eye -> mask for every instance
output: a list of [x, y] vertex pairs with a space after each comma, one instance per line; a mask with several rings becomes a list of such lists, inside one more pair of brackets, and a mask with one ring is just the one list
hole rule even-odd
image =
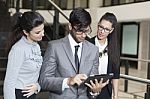
[[107, 28], [104, 29], [109, 32], [111, 31], [111, 30]]
[[35, 34], [39, 34], [43, 31], [45, 30], [43, 29], [40, 31], [35, 32]]
[[100, 29], [104, 29], [105, 28], [100, 25], [98, 25], [99, 30]]
[[40, 34], [41, 31], [37, 32], [34, 33], [36, 34]]

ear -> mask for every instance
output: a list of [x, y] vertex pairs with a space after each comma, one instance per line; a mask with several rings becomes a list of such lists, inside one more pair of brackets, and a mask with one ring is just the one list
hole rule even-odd
[[68, 24], [69, 30], [73, 30], [72, 29], [71, 23]]
[[27, 34], [26, 30], [23, 30], [23, 33], [27, 36], [28, 36], [28, 32]]

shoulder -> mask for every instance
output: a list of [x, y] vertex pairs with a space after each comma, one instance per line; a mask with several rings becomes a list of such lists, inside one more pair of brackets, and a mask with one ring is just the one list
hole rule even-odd
[[95, 37], [97, 36], [94, 36], [94, 37], [86, 39], [88, 41], [93, 44], [95, 44]]
[[62, 43], [63, 38], [55, 40], [53, 40], [48, 42], [48, 45], [52, 45], [53, 46], [58, 45]]
[[85, 44], [90, 48], [88, 49], [94, 50], [98, 50], [98, 47], [94, 45], [94, 44], [86, 40], [85, 39]]
[[26, 44], [24, 43], [20, 40], [19, 41], [15, 43], [12, 47], [12, 50], [15, 50], [20, 51], [18, 50], [22, 51], [26, 49]]

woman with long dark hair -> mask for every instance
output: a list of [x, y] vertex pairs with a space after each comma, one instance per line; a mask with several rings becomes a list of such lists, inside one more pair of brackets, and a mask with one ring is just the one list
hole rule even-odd
[[119, 81], [120, 67], [119, 69], [120, 61], [120, 53], [117, 35], [116, 28], [117, 24], [117, 20], [116, 16], [112, 13], [107, 12], [101, 17], [98, 23], [98, 26], [97, 35], [89, 40], [89, 41], [97, 46], [98, 46], [99, 50], [99, 74], [113, 74], [113, 78], [109, 80], [109, 84], [104, 87], [101, 91], [99, 95], [98, 95], [96, 99], [111, 99], [112, 97], [112, 90], [113, 92], [113, 99], [118, 99], [118, 85]]
[[40, 85], [39, 87], [38, 80], [39, 74], [43, 59], [42, 59], [40, 46], [39, 45], [37, 42], [42, 40], [42, 38], [44, 35], [44, 20], [42, 16], [39, 13], [35, 12], [30, 11], [26, 12], [23, 12], [25, 13], [19, 15], [18, 18], [16, 25], [13, 27], [12, 34], [11, 38], [9, 39], [8, 48], [9, 53], [8, 58], [8, 60], [6, 74], [4, 82], [4, 99], [35, 99], [36, 95], [40, 90]]

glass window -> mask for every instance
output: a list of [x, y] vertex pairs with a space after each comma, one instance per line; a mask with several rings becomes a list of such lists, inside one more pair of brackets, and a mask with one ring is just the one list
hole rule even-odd
[[134, 0], [137, 2], [144, 1], [148, 1], [146, 0]]
[[32, 2], [31, 0], [22, 0], [22, 8], [25, 9], [31, 9], [31, 8], [32, 4], [31, 6]]
[[131, 23], [127, 23], [129, 24], [123, 24], [122, 27], [122, 32], [123, 30], [122, 35], [122, 48], [120, 49], [122, 49], [121, 53], [124, 54], [133, 55], [137, 55], [138, 53], [138, 35], [139, 29], [137, 28], [139, 28], [138, 24], [134, 23], [136, 24], [132, 23], [134, 24]]
[[80, 6], [84, 8], [88, 8], [88, 0], [80, 0]]
[[135, 1], [133, 0], [119, 0], [119, 3], [122, 4], [129, 3], [133, 3]]
[[60, 3], [60, 8], [63, 9], [67, 9], [67, 1], [69, 0], [61, 0]]
[[104, 0], [104, 6], [110, 6], [111, 4], [111, 0]]

